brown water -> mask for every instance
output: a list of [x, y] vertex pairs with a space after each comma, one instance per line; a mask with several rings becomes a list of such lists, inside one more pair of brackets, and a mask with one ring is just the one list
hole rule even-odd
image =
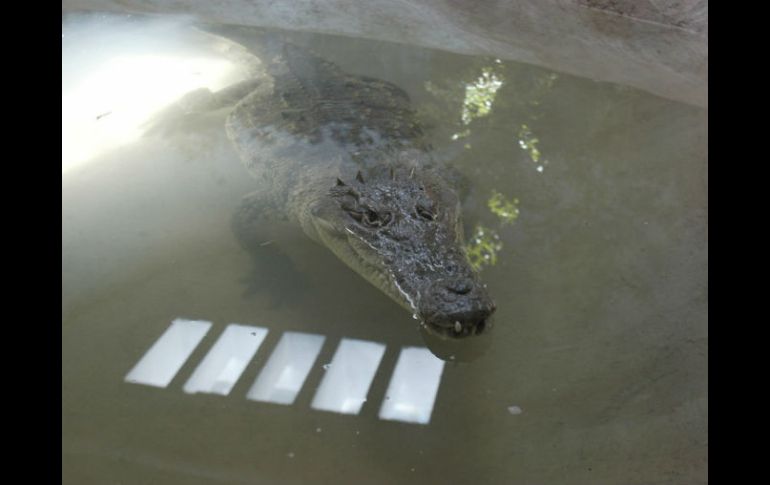
[[[210, 117], [194, 132], [166, 139], [143, 139], [116, 149], [62, 175], [62, 419], [63, 483], [335, 483], [686, 484], [707, 482], [707, 112], [616, 85], [598, 83], [511, 62], [461, 56], [407, 46], [297, 33], [293, 39], [353, 72], [385, 79], [405, 88], [432, 134], [438, 156], [451, 160], [471, 181], [472, 193], [465, 212], [470, 228], [484, 227], [488, 252], [471, 245], [482, 264], [482, 275], [499, 307], [487, 351], [474, 362], [446, 364], [428, 425], [381, 420], [377, 414], [401, 347], [425, 345], [411, 316], [336, 260], [332, 254], [291, 228], [272, 228], [270, 240], [290, 255], [297, 272], [285, 271], [280, 261], [265, 257], [261, 267], [270, 277], [254, 273], [254, 261], [237, 243], [229, 227], [233, 210], [253, 186], [223, 132], [224, 114]], [[365, 403], [358, 416], [312, 410], [310, 402], [342, 337], [378, 342], [387, 346]], [[322, 334], [327, 339], [294, 405], [254, 402], [244, 397], [285, 330]], [[228, 396], [184, 393], [183, 385], [227, 325], [233, 322], [270, 329], [264, 342]], [[124, 382], [125, 376], [176, 317], [212, 321], [210, 330], [166, 389]]]

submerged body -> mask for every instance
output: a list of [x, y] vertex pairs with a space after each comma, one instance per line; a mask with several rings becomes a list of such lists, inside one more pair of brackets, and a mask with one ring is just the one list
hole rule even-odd
[[248, 197], [235, 220], [236, 233], [252, 229], [244, 226], [259, 224], [263, 213], [278, 213], [299, 224], [308, 236], [331, 250], [338, 258], [408, 310], [433, 333], [453, 337], [475, 335], [487, 330], [495, 306], [464, 254], [460, 201], [447, 167], [435, 161], [403, 90], [384, 81], [344, 73], [335, 65], [288, 43], [273, 43], [260, 54], [264, 76], [231, 91], [244, 94], [227, 118], [226, 129], [249, 173], [263, 182], [264, 188]]

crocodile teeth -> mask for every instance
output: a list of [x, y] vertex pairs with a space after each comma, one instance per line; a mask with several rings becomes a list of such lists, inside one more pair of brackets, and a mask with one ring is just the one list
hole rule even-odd
[[455, 321], [454, 324], [454, 329], [456, 333], [460, 333], [462, 331], [462, 327], [460, 322], [459, 321]]

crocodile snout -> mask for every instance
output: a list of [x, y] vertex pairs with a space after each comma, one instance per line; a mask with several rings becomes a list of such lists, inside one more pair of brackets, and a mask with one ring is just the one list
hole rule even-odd
[[490, 319], [496, 308], [483, 285], [471, 277], [463, 276], [435, 281], [421, 299], [421, 309], [425, 322], [433, 330], [450, 337], [462, 337], [481, 334], [489, 328]]

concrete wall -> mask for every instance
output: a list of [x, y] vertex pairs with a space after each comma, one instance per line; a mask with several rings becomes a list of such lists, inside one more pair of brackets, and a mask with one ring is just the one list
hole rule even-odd
[[170, 13], [191, 15], [204, 21], [308, 31], [398, 42], [474, 55], [489, 55], [533, 64], [583, 77], [633, 86], [660, 96], [700, 106], [707, 106], [708, 26], [708, 0], [327, 0], [62, 0], [63, 10], [94, 10], [145, 13]]

